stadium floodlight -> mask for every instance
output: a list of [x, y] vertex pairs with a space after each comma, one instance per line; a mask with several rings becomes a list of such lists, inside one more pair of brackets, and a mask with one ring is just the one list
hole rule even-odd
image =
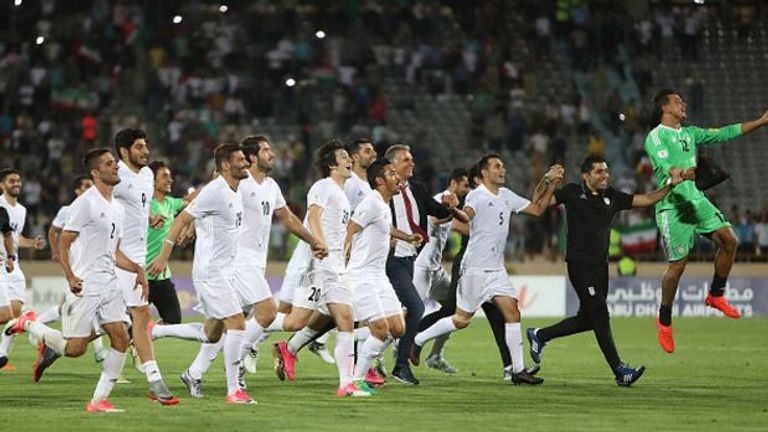
[[219, 11], [222, 13], [226, 13], [228, 10], [228, 6], [226, 4], [222, 4], [221, 6], [220, 4]]
[[45, 39], [43, 36], [38, 36], [36, 39], [36, 44], [38, 45], [42, 45], [44, 43]]
[[296, 80], [292, 78], [287, 78], [285, 82], [285, 85], [289, 87], [292, 87], [296, 85]]
[[705, 0], [693, 0], [693, 3], [696, 4], [705, 4]]
[[14, 3], [14, 4], [16, 7], [20, 7], [21, 6], [23, 1], [21, 0], [15, 0]]
[[323, 39], [326, 37], [326, 33], [322, 30], [318, 30], [315, 34], [315, 36], [319, 39]]
[[173, 23], [176, 24], [180, 24], [182, 21], [183, 20], [181, 15], [175, 15], [173, 18]]

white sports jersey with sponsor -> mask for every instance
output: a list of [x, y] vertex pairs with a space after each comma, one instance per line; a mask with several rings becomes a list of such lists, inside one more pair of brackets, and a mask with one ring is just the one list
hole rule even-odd
[[[426, 244], [419, 254], [415, 262], [414, 266], [424, 267], [431, 270], [435, 270], [442, 266], [442, 257], [451, 229], [451, 221], [438, 225], [433, 223], [434, 218], [430, 216], [428, 219], [427, 231], [429, 238]], [[433, 199], [438, 202], [442, 202], [442, 195], [448, 191], [434, 195]]]
[[343, 251], [343, 244], [350, 215], [350, 206], [348, 198], [341, 187], [332, 178], [328, 177], [314, 183], [308, 192], [307, 203], [307, 209], [314, 205], [323, 209], [321, 224], [326, 242], [329, 249], [329, 256], [321, 261], [314, 261], [317, 268], [341, 273], [344, 269]]
[[390, 246], [390, 234], [392, 227], [392, 217], [389, 207], [378, 191], [373, 191], [359, 204], [352, 216], [352, 221], [364, 229], [354, 236], [348, 267], [350, 273], [365, 273], [369, 275], [386, 275], [386, 262]]
[[277, 209], [285, 207], [286, 203], [279, 186], [272, 178], [266, 177], [263, 183], [258, 183], [249, 173], [248, 177], [240, 182], [238, 189], [242, 198], [243, 210], [243, 222], [242, 231], [239, 238], [240, 242], [238, 246], [236, 258], [239, 264], [252, 264], [262, 268], [266, 267], [273, 213]]
[[466, 199], [465, 208], [472, 208], [475, 213], [470, 223], [470, 239], [462, 263], [462, 268], [483, 269], [504, 269], [504, 252], [509, 230], [509, 219], [512, 212], [518, 213], [529, 205], [530, 201], [519, 196], [507, 188], [500, 188], [497, 195], [492, 194], [485, 186], [481, 185], [469, 193]]
[[354, 172], [352, 172], [352, 176], [345, 182], [344, 191], [348, 198], [353, 213], [357, 207], [372, 190], [367, 180], [361, 178]]
[[206, 185], [200, 193], [184, 210], [195, 218], [196, 239], [193, 266], [193, 279], [202, 280], [218, 279], [232, 274], [238, 241], [241, 231], [243, 212], [242, 198], [239, 192], [232, 189], [223, 177], [219, 176]]
[[124, 238], [120, 245], [121, 251], [130, 259], [141, 265], [145, 264], [150, 203], [154, 190], [154, 177], [150, 168], [146, 167], [141, 168], [138, 173], [134, 173], [123, 161], [118, 161], [120, 183], [114, 187], [114, 197], [118, 199], [125, 209]]
[[[18, 250], [19, 239], [24, 228], [27, 210], [25, 206], [17, 202], [15, 206], [13, 206], [9, 203], [4, 195], [0, 195], [0, 206], [6, 209], [7, 213], [8, 213], [10, 225], [13, 231], [12, 234], [14, 248], [17, 252]], [[8, 254], [4, 247], [4, 243], [0, 241], [0, 251], [2, 251], [2, 258], [0, 261], [4, 262]], [[18, 253], [16, 253], [16, 260], [19, 260]]]
[[120, 202], [113, 197], [108, 201], [96, 187], [91, 187], [70, 205], [69, 214], [64, 226], [64, 231], [78, 232], [77, 236], [70, 251], [70, 264], [75, 275], [83, 280], [83, 295], [99, 295], [103, 286], [116, 279], [116, 250], [118, 243], [124, 234], [124, 209]]

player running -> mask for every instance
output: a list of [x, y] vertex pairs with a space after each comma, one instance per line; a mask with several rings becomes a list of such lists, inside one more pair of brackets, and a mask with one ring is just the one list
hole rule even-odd
[[[23, 314], [11, 329], [11, 333], [31, 332], [59, 355], [78, 357], [86, 352], [88, 343], [96, 336], [91, 323], [96, 319], [110, 339], [111, 347], [102, 367], [102, 372], [92, 399], [87, 406], [87, 412], [120, 412], [107, 400], [123, 366], [129, 342], [127, 327], [128, 319], [125, 309], [124, 295], [117, 279], [116, 269], [120, 268], [134, 275], [134, 286], [143, 298], [147, 298], [148, 286], [143, 269], [139, 264], [128, 259], [122, 252], [119, 246], [124, 233], [123, 226], [124, 212], [123, 207], [113, 195], [113, 187], [121, 181], [118, 174], [118, 164], [108, 149], [100, 148], [85, 153], [84, 164], [95, 184], [72, 203], [69, 215], [60, 238], [60, 264], [63, 269], [71, 291], [62, 308], [62, 332], [54, 330], [35, 320], [32, 313]], [[156, 395], [150, 392], [150, 397], [156, 399]]]
[[470, 324], [475, 312], [485, 301], [492, 300], [502, 312], [505, 322], [505, 337], [512, 361], [511, 370], [511, 383], [535, 385], [543, 383], [543, 379], [533, 376], [526, 371], [523, 358], [522, 337], [516, 287], [512, 286], [504, 265], [504, 251], [510, 227], [509, 218], [513, 212], [540, 216], [545, 211], [557, 185], [563, 176], [562, 167], [555, 165], [547, 173], [550, 183], [545, 193], [535, 203], [523, 198], [504, 187], [506, 170], [500, 157], [492, 153], [483, 157], [479, 164], [483, 183], [467, 195], [464, 211], [470, 219], [470, 238], [468, 247], [461, 264], [461, 276], [457, 293], [456, 312], [452, 317], [443, 318], [417, 336], [409, 357], [415, 366], [420, 363], [420, 351], [426, 342], [439, 336], [465, 328]]

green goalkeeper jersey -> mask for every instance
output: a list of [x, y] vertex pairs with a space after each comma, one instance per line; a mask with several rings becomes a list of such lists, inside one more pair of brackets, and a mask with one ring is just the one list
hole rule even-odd
[[[663, 187], [666, 181], [670, 177], [668, 173], [671, 167], [686, 169], [696, 166], [697, 146], [723, 142], [742, 135], [741, 124], [735, 124], [717, 129], [705, 129], [693, 126], [676, 129], [659, 124], [647, 135], [644, 146], [646, 152], [651, 162], [656, 180], [659, 188]], [[676, 187], [664, 198], [656, 204], [656, 211], [674, 209], [684, 202], [694, 202], [706, 198], [702, 191], [698, 190], [693, 181], [684, 181]]]
[[[161, 250], [166, 236], [175, 217], [184, 207], [184, 199], [166, 196], [163, 202], [159, 202], [153, 197], [150, 202], [150, 215], [162, 215], [165, 220], [163, 226], [158, 229], [148, 227], [147, 244], [147, 251], [146, 262], [150, 263], [158, 256]], [[170, 279], [172, 274], [169, 266], [164, 272], [155, 277], [147, 273], [146, 275], [148, 280], [163, 280]]]

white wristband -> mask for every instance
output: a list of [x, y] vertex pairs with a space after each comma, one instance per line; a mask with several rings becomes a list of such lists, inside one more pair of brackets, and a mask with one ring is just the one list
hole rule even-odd
[[171, 240], [167, 238], [164, 241], [172, 246], [172, 247], [175, 246], [175, 243]]

